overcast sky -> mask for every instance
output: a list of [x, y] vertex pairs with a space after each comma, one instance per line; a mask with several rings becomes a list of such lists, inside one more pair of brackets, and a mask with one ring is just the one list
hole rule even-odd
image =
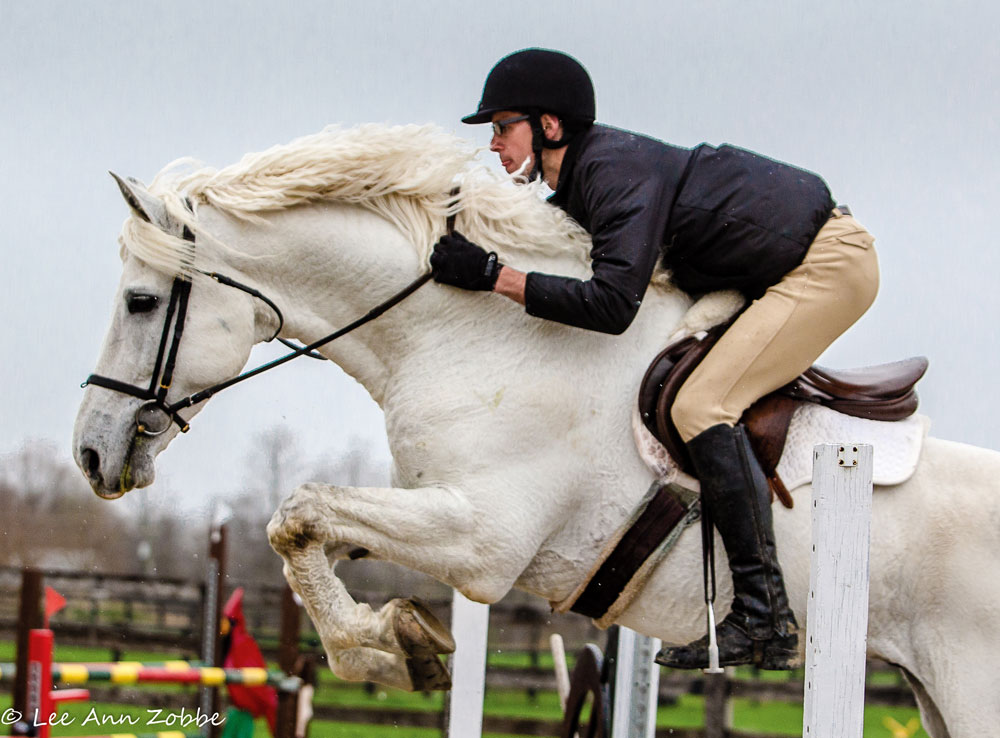
[[[745, 0], [678, 2], [363, 2], [63, 2], [0, 0], [0, 202], [4, 284], [0, 297], [3, 342], [1, 455], [17, 451], [27, 439], [50, 439], [70, 458], [70, 438], [82, 381], [94, 367], [120, 271], [116, 238], [127, 209], [106, 170], [148, 181], [165, 163], [189, 155], [216, 166], [332, 124], [434, 122], [486, 145], [487, 129], [462, 126], [457, 118], [475, 109], [486, 72], [503, 54], [534, 44], [569, 51], [587, 65], [597, 87], [599, 120], [684, 145], [731, 142], [818, 172], [876, 236], [882, 271], [882, 292], [869, 314], [822, 358], [826, 365], [848, 367], [926, 353], [932, 368], [921, 386], [922, 411], [932, 417], [934, 435], [997, 448], [1000, 410], [996, 388], [1000, 258], [993, 215], [1000, 200], [999, 100], [998, 93], [1000, 6], [996, 1], [768, 2]], [[362, 438], [382, 460], [388, 456], [381, 413], [361, 387], [331, 364], [304, 360], [214, 398], [193, 424], [161, 457], [152, 494], [179, 495], [195, 510], [201, 500], [236, 489], [244, 479], [247, 448], [256, 432], [283, 423], [298, 435], [305, 456], [338, 455], [351, 437]], [[254, 352], [258, 360], [278, 353], [270, 347]]]

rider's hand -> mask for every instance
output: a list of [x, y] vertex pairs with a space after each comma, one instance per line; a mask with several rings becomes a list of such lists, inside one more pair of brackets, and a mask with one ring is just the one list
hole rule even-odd
[[465, 289], [489, 291], [493, 290], [502, 265], [498, 260], [495, 252], [488, 253], [456, 231], [442, 237], [435, 246], [430, 259], [433, 277], [437, 282]]

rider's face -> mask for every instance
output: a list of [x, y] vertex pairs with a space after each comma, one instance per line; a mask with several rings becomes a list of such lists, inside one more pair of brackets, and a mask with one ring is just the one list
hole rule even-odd
[[[532, 169], [532, 133], [530, 124], [528, 120], [519, 120], [502, 126], [504, 132], [497, 134], [495, 130], [490, 145], [490, 150], [498, 154], [501, 164], [509, 174], [519, 170], [525, 162], [529, 160], [523, 172], [527, 174]], [[492, 123], [497, 124], [513, 118], [518, 118], [523, 115], [515, 111], [502, 111], [492, 115]]]

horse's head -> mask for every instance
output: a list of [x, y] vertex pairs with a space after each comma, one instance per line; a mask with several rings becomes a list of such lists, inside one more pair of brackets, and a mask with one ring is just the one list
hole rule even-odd
[[[115, 298], [110, 327], [76, 420], [73, 443], [75, 459], [97, 495], [113, 500], [135, 487], [147, 486], [154, 481], [154, 460], [204, 402], [183, 410], [166, 411], [176, 400], [237, 375], [263, 330], [252, 296], [220, 285], [196, 273], [173, 275], [168, 268], [154, 268], [126, 247], [122, 249], [123, 271]], [[149, 192], [140, 182], [115, 177], [133, 214], [125, 230], [155, 226], [157, 236], [166, 236], [166, 244], [187, 239], [193, 252], [193, 234], [170, 210], [164, 200]], [[123, 243], [129, 239], [123, 231]]]

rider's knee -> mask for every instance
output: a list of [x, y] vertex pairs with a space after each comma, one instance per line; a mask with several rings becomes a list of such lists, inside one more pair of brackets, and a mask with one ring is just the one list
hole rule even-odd
[[672, 420], [682, 439], [686, 443], [706, 428], [711, 427], [712, 423], [705, 418], [705, 402], [698, 397], [696, 392], [686, 391], [687, 387], [682, 387], [677, 394], [670, 411]]

